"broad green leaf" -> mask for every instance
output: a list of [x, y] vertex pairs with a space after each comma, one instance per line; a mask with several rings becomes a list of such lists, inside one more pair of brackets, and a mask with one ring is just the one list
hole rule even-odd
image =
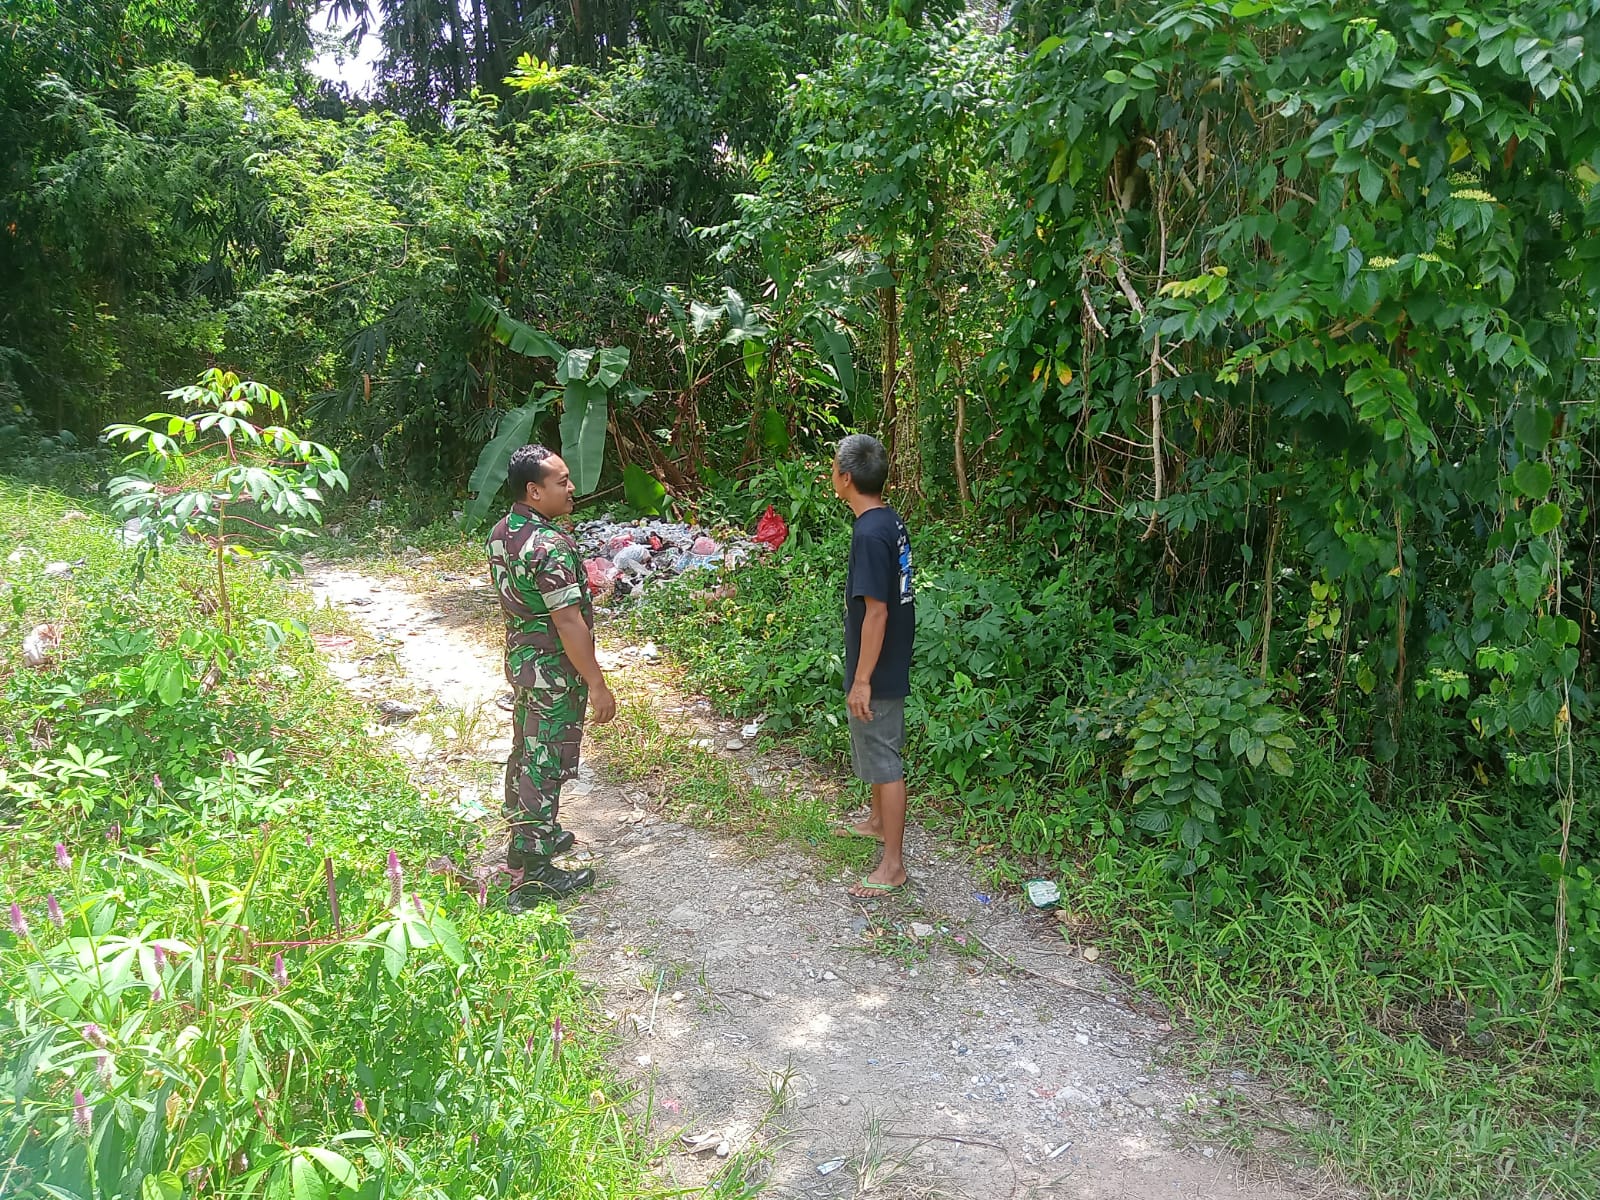
[[614, 387], [621, 379], [630, 363], [630, 350], [623, 346], [613, 346], [600, 349], [594, 354], [594, 366], [597, 380], [607, 389]]
[[1284, 751], [1276, 747], [1269, 747], [1265, 753], [1266, 762], [1270, 770], [1277, 775], [1287, 777], [1293, 774], [1292, 762]]
[[305, 1147], [304, 1152], [316, 1160], [341, 1187], [355, 1189], [359, 1183], [358, 1174], [353, 1164], [340, 1153], [324, 1147]]
[[816, 348], [819, 359], [831, 366], [839, 387], [847, 398], [853, 395], [856, 383], [849, 339], [843, 332], [818, 322]]
[[597, 382], [569, 378], [563, 393], [563, 410], [560, 424], [562, 455], [570, 469], [577, 495], [586, 495], [594, 491], [598, 484], [602, 468], [608, 416], [607, 390]]
[[1551, 532], [1560, 525], [1562, 518], [1562, 509], [1557, 503], [1544, 503], [1535, 508], [1530, 515], [1529, 524], [1530, 532], [1536, 536], [1542, 536]]
[[592, 348], [569, 349], [558, 364], [555, 379], [558, 384], [565, 384], [573, 380], [586, 380], [591, 363], [599, 352]]
[[647, 515], [660, 515], [666, 494], [664, 486], [648, 473], [635, 464], [630, 463], [625, 466], [623, 477], [624, 492], [628, 503], [634, 510]]
[[453, 924], [446, 918], [435, 915], [428, 925], [438, 946], [452, 963], [459, 965], [465, 963], [465, 952], [458, 932]]
[[1513, 473], [1513, 482], [1522, 495], [1531, 499], [1541, 498], [1548, 493], [1553, 483], [1553, 474], [1551, 469], [1546, 463], [1536, 460], [1527, 460], [1518, 464]]
[[312, 1159], [303, 1153], [295, 1153], [291, 1160], [290, 1169], [293, 1200], [327, 1200], [327, 1191], [326, 1184]]
[[208, 1161], [212, 1152], [211, 1142], [208, 1135], [201, 1133], [193, 1136], [186, 1140], [179, 1154], [177, 1169], [180, 1174], [190, 1171]]
[[483, 329], [495, 340], [520, 355], [561, 360], [567, 351], [547, 334], [509, 316], [497, 305], [481, 296], [473, 295], [469, 302], [468, 318], [474, 324]]
[[398, 978], [404, 968], [408, 952], [406, 926], [404, 922], [396, 921], [392, 925], [387, 934], [384, 945], [384, 962], [392, 978]]
[[141, 1184], [141, 1200], [181, 1200], [183, 1193], [183, 1182], [181, 1176], [174, 1172], [166, 1171], [158, 1174], [146, 1175]]
[[472, 496], [463, 509], [462, 528], [473, 528], [485, 518], [494, 499], [506, 481], [506, 472], [512, 453], [527, 442], [534, 424], [547, 407], [554, 393], [548, 392], [503, 415], [495, 436], [481, 452], [468, 484]]
[[1542, 453], [1547, 445], [1552, 434], [1554, 423], [1553, 415], [1545, 408], [1525, 407], [1517, 412], [1514, 422], [1514, 427], [1518, 438], [1530, 453], [1537, 454]]

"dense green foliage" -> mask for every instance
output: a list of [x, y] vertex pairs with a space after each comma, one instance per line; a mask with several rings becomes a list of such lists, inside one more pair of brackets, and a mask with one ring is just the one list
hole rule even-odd
[[[1108, 564], [1070, 553], [1044, 583], [1004, 545], [939, 524], [912, 528], [918, 563], [918, 641], [908, 713], [908, 766], [919, 815], [994, 851], [996, 873], [1013, 883], [1042, 871], [1061, 881], [1073, 926], [1103, 929], [1116, 947], [1114, 963], [1328, 1115], [1311, 1139], [1375, 1195], [1444, 1198], [1590, 1194], [1600, 1151], [1586, 1120], [1600, 1085], [1600, 1048], [1592, 1038], [1600, 954], [1599, 842], [1591, 825], [1574, 829], [1569, 887], [1569, 977], [1560, 1002], [1549, 1006], [1555, 856], [1561, 837], [1540, 790], [1417, 776], [1378, 794], [1379, 768], [1353, 750], [1329, 721], [1294, 718], [1255, 678], [1148, 606], [1116, 614], [1097, 601]], [[814, 752], [842, 761], [846, 750], [839, 627], [847, 530], [837, 517], [814, 545], [771, 568], [741, 569], [733, 594], [683, 584], [657, 592], [631, 619], [685, 662], [690, 683], [775, 732], [796, 732]], [[1583, 797], [1600, 787], [1591, 761], [1575, 784]]]
[[[471, 833], [442, 807], [418, 795], [400, 766], [362, 732], [367, 715], [332, 689], [309, 639], [292, 633], [311, 613], [253, 568], [234, 574], [235, 653], [218, 679], [189, 635], [212, 626], [203, 600], [214, 579], [209, 555], [172, 549], [129, 591], [132, 554], [98, 519], [72, 516], [65, 496], [0, 482], [0, 536], [21, 551], [4, 569], [6, 655], [0, 661], [0, 800], [7, 923], [0, 931], [0, 1188], [7, 1196], [158, 1197], [210, 1194], [310, 1197], [507, 1195], [622, 1196], [642, 1191], [632, 1133], [607, 1100], [601, 1041], [568, 965], [569, 934], [557, 915], [509, 918], [422, 870], [433, 855], [461, 852]], [[23, 667], [16, 642], [45, 617], [61, 627], [61, 645], [43, 670]], [[46, 573], [50, 561], [75, 563], [70, 575]]]
[[[38, 475], [84, 467], [93, 435], [213, 365], [280, 390], [294, 427], [337, 450], [357, 493], [410, 496], [433, 517], [490, 512], [505, 452], [527, 436], [562, 445], [601, 499], [748, 520], [772, 501], [795, 522], [794, 554], [692, 626], [664, 607], [643, 616], [726, 701], [835, 741], [837, 515], [814, 458], [842, 428], [877, 430], [892, 447], [892, 494], [913, 519], [923, 560], [917, 762], [924, 788], [962, 797], [962, 820], [1017, 854], [1077, 864], [1083, 907], [1142, 947], [1141, 971], [1196, 998], [1237, 1005], [1326, 1078], [1392, 1082], [1373, 1111], [1413, 1113], [1416, 1135], [1349, 1134], [1346, 1161], [1451, 1146], [1437, 1194], [1492, 1194], [1494, 1139], [1408, 1106], [1392, 1059], [1419, 1075], [1450, 1061], [1442, 1108], [1484, 1115], [1494, 1073], [1516, 1067], [1517, 1171], [1592, 1169], [1593, 1139], [1568, 1117], [1598, 1081], [1591, 1021], [1600, 1004], [1600, 847], [1594, 842], [1597, 385], [1600, 325], [1600, 3], [1330, 0], [1017, 5], [1003, 24], [974, 7], [669, 0], [647, 6], [341, 1], [330, 8], [378, 37], [375, 91], [356, 98], [309, 76], [306, 7], [80, 1], [10, 5], [0, 20], [0, 455]], [[1284, 1031], [1295, 1005], [1321, 1014], [1301, 1035]]]

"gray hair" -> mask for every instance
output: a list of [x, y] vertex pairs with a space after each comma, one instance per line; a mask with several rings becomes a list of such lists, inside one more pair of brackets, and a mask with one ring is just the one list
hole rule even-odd
[[841, 474], [848, 475], [858, 491], [868, 496], [881, 496], [889, 474], [889, 460], [884, 445], [871, 435], [855, 434], [841, 439], [836, 452], [835, 461]]

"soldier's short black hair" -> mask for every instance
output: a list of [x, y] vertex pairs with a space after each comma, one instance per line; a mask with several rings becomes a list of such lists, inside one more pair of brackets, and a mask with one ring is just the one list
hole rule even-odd
[[508, 484], [514, 500], [518, 502], [524, 501], [528, 484], [539, 485], [543, 483], [548, 460], [555, 456], [553, 451], [540, 444], [521, 446], [511, 454], [508, 466]]
[[886, 449], [879, 440], [869, 435], [857, 434], [845, 437], [838, 445], [836, 459], [838, 471], [849, 476], [856, 489], [866, 496], [881, 497], [888, 478], [889, 464]]

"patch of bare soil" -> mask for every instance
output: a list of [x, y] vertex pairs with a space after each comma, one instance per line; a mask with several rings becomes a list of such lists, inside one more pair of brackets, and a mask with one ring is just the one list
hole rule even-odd
[[[1226, 1094], [1244, 1093], [1258, 1106], [1271, 1102], [1249, 1078], [1196, 1079], [1160, 1065], [1163, 1048], [1182, 1033], [1059, 936], [1052, 919], [987, 893], [967, 860], [917, 827], [907, 836], [913, 895], [864, 903], [849, 899], [836, 872], [805, 851], [767, 846], [664, 819], [643, 792], [604, 783], [604, 762], [595, 761], [569, 787], [562, 814], [601, 883], [568, 913], [582, 940], [581, 971], [598, 983], [621, 1044], [619, 1069], [641, 1089], [637, 1105], [669, 1150], [658, 1165], [663, 1181], [721, 1196], [747, 1195], [731, 1179], [765, 1183], [762, 1195], [785, 1198], [1183, 1200], [1278, 1200], [1327, 1194], [1264, 1158], [1247, 1164], [1208, 1140]], [[344, 607], [380, 641], [382, 655], [353, 664], [354, 649], [332, 647], [344, 679], [378, 704], [388, 695], [452, 711], [480, 775], [465, 787], [495, 795], [482, 767], [508, 746], [497, 605], [486, 584], [448, 577], [427, 593], [351, 570], [313, 564], [308, 580], [319, 602]], [[641, 656], [601, 635], [614, 673], [642, 670]], [[784, 769], [745, 750], [736, 752], [757, 779]]]

